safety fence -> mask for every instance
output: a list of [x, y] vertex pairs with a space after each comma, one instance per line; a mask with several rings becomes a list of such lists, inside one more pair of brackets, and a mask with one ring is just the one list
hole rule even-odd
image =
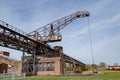
[[25, 73], [18, 74], [16, 73], [2, 73], [4, 74], [0, 74], [0, 80], [21, 80], [19, 79], [25, 78]]

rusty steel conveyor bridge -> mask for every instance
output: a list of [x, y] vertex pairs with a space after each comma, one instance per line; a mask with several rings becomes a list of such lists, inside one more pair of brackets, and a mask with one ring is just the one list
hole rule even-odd
[[48, 44], [41, 43], [37, 41], [35, 41], [32, 39], [26, 36], [27, 34], [21, 30], [16, 28], [16, 27], [13, 26], [5, 22], [0, 20], [0, 46], [9, 48], [21, 51], [26, 52], [29, 54], [34, 54], [34, 52], [36, 56], [37, 55], [48, 53], [55, 53], [56, 51], [51, 48]]

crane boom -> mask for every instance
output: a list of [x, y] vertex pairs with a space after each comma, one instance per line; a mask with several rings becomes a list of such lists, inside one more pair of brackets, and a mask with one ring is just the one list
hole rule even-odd
[[62, 29], [67, 25], [73, 21], [78, 18], [86, 17], [90, 17], [88, 16], [90, 15], [88, 11], [78, 11], [74, 13], [64, 17], [55, 21], [48, 24], [33, 31], [28, 34], [29, 37], [33, 39], [38, 41], [39, 39], [39, 41], [48, 42], [52, 42], [61, 41], [61, 37], [60, 30]]

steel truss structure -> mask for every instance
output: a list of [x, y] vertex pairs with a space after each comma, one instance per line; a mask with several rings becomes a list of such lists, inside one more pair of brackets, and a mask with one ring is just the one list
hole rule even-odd
[[43, 42], [52, 42], [61, 41], [62, 38], [61, 37], [60, 30], [62, 29], [76, 19], [79, 18], [89, 17], [89, 15], [90, 15], [88, 11], [78, 11], [74, 13], [59, 19], [52, 22], [48, 24], [33, 31], [28, 34], [28, 36], [31, 36], [31, 38], [37, 41], [41, 41], [42, 38]]
[[[22, 72], [24, 72], [28, 71], [33, 72], [34, 75], [35, 73], [35, 69], [33, 65], [35, 65], [35, 59], [36, 61], [35, 56], [37, 55], [46, 54], [55, 53], [58, 51], [53, 50], [49, 45], [45, 44], [35, 41], [28, 37], [26, 35], [24, 32], [12, 26], [5, 22], [0, 20], [0, 46], [9, 48], [21, 51], [23, 51], [23, 61], [22, 59], [23, 63], [23, 69]], [[33, 59], [31, 61], [32, 64], [31, 65], [28, 61], [28, 64], [26, 63], [24, 63], [25, 52], [29, 54], [32, 54]], [[31, 70], [28, 69], [31, 67]], [[27, 66], [27, 70], [26, 67], [26, 65]], [[26, 64], [25, 66], [24, 64], [25, 64]]]
[[[60, 37], [59, 33], [59, 31], [65, 27], [67, 25], [73, 21], [78, 18], [87, 17], [89, 16], [89, 13], [86, 11], [80, 11], [76, 12], [68, 16], [64, 17], [49, 24], [32, 32], [28, 34], [27, 34], [21, 30], [1, 20], [0, 21], [0, 46], [9, 48], [21, 51], [23, 51], [23, 60], [22, 58], [23, 64], [23, 68], [22, 72], [33, 72], [34, 75], [36, 71], [35, 64], [37, 63], [37, 59], [36, 56], [39, 55], [44, 54], [59, 53], [59, 52], [51, 48], [46, 42], [52, 42], [57, 41], [62, 39], [60, 38], [60, 39], [56, 39], [56, 35], [58, 38]], [[32, 59], [29, 59], [31, 60], [27, 62], [23, 61], [25, 60], [25, 52], [29, 54], [32, 54]], [[42, 37], [44, 39], [41, 43], [39, 39]]]
[[9, 24], [2, 21], [0, 21], [0, 46], [1, 46], [17, 50], [23, 51], [28, 53], [29, 54], [33, 54], [35, 51], [35, 55], [38, 55], [48, 53], [52, 53], [57, 52], [51, 48], [50, 47], [49, 45], [40, 43], [40, 42], [35, 41], [28, 37], [26, 35], [16, 31], [21, 31], [16, 29], [18, 28], [16, 28], [10, 25]]

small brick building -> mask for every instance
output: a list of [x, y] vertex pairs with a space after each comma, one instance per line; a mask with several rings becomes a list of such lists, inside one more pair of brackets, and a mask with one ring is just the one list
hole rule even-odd
[[[7, 73], [8, 65], [9, 64], [3, 63], [3, 62], [1, 58], [0, 59], [0, 73]], [[1, 55], [9, 56], [9, 52], [0, 52]]]
[[[14, 72], [19, 73], [21, 73], [21, 69], [19, 68], [23, 68], [20, 66], [22, 66], [22, 62], [11, 58], [10, 59], [9, 54], [11, 53], [3, 51], [1, 52], [0, 53], [0, 73], [13, 73], [11, 72], [16, 73]], [[12, 68], [8, 67], [8, 65], [13, 66], [15, 67], [10, 67]]]
[[[59, 53], [56, 53], [52, 54], [45, 54], [38, 56], [40, 55], [36, 55], [36, 59], [35, 64], [33, 64], [33, 57], [31, 56], [26, 56], [25, 55], [24, 60], [25, 58], [24, 63], [20, 62], [22, 61], [17, 61], [10, 58], [9, 60], [9, 57], [6, 59], [2, 58], [4, 59], [0, 59], [0, 73], [7, 73], [8, 64], [14, 66], [16, 66], [16, 70], [17, 68], [16, 72], [18, 73], [22, 73], [23, 72], [27, 74], [25, 75], [33, 75], [33, 65], [34, 65], [35, 71], [35, 75], [39, 75], [37, 76], [44, 75], [64, 75], [75, 72], [82, 72], [80, 71], [84, 70], [85, 66], [85, 64], [71, 57], [66, 55], [67, 54]], [[8, 52], [0, 52], [0, 54], [7, 56], [9, 56], [9, 54]], [[23, 65], [21, 64], [25, 64]]]
[[116, 70], [114, 71], [119, 70], [120, 72], [120, 66], [108, 66], [107, 70]]
[[[75, 60], [75, 59], [64, 54], [59, 54], [55, 53], [57, 54], [46, 54], [39, 56], [37, 56], [37, 62], [35, 63], [36, 67], [35, 66], [36, 70], [36, 75], [40, 76], [41, 75], [63, 75], [68, 74], [74, 72], [82, 72], [80, 71], [84, 70], [85, 66], [85, 64], [77, 60]], [[29, 62], [29, 65], [32, 65], [31, 60], [32, 62], [32, 58], [29, 57], [31, 56], [26, 56], [25, 59], [27, 59], [25, 63], [26, 63], [25, 65], [27, 66], [27, 62]], [[26, 70], [25, 72], [27, 76], [28, 75], [32, 74], [32, 68], [31, 70], [29, 66], [29, 71], [27, 67], [25, 67], [26, 69], [23, 70]]]

